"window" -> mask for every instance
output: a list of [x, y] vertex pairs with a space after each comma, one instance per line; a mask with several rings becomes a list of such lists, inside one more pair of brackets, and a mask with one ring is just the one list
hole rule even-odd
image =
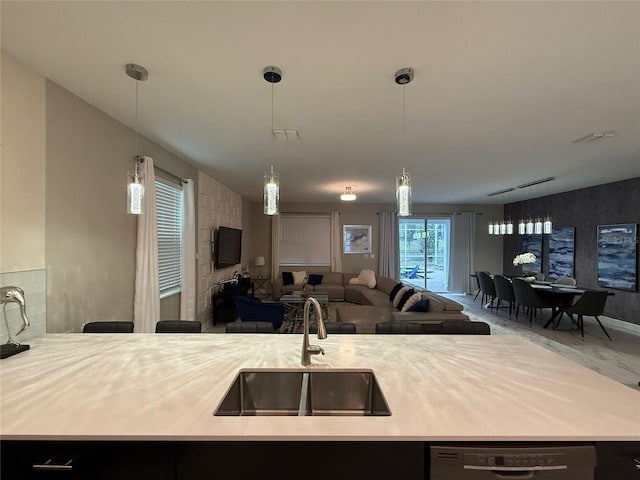
[[405, 282], [437, 292], [447, 292], [450, 248], [449, 244], [450, 238], [450, 220], [446, 218], [412, 218], [399, 220], [399, 248], [401, 269], [400, 274]]
[[158, 246], [158, 259], [160, 298], [164, 298], [179, 292], [181, 288], [182, 244], [182, 226], [183, 196], [181, 187], [156, 180], [155, 184], [156, 190], [157, 216]]
[[282, 215], [280, 220], [281, 228], [280, 255], [280, 265], [287, 266], [331, 266], [331, 217], [324, 215]]

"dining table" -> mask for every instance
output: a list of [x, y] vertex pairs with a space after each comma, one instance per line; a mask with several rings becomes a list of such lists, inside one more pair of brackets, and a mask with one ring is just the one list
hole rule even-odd
[[[537, 293], [551, 299], [556, 304], [552, 309], [552, 314], [548, 321], [544, 324], [543, 328], [547, 328], [553, 324], [554, 328], [558, 326], [563, 314], [563, 307], [570, 306], [573, 302], [575, 297], [581, 295], [586, 292], [593, 289], [582, 287], [554, 283], [550, 281], [536, 281], [530, 284]], [[574, 325], [578, 324], [570, 317]], [[608, 295], [615, 295], [611, 292], [608, 292]]]

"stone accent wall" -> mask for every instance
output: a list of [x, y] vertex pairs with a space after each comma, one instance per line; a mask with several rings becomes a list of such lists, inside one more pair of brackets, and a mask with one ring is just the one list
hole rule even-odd
[[[16, 303], [7, 303], [6, 312], [7, 318], [11, 332], [17, 342], [24, 343], [28, 340], [46, 334], [46, 273], [45, 269], [34, 270], [0, 273], [0, 286], [15, 286], [20, 288], [25, 292], [26, 312], [31, 326], [16, 338], [15, 335], [23, 323], [20, 312], [20, 306]], [[8, 337], [4, 317], [0, 321], [0, 343], [7, 343]], [[2, 314], [2, 307], [0, 307], [0, 317]]]
[[210, 307], [211, 291], [217, 283], [231, 278], [235, 270], [240, 270], [240, 265], [219, 270], [213, 269], [213, 259], [211, 255], [211, 243], [213, 232], [217, 227], [223, 226], [242, 229], [242, 196], [203, 172], [198, 172], [198, 265], [197, 278], [198, 284], [197, 319], [206, 324], [210, 319]]

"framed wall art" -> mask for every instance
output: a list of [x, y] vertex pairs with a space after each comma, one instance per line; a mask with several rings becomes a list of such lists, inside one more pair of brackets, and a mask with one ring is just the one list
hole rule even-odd
[[527, 266], [527, 270], [533, 272], [542, 272], [542, 234], [530, 234], [528, 235], [522, 235], [522, 253], [533, 253], [536, 258], [536, 262]]
[[575, 227], [554, 227], [549, 239], [548, 277], [552, 279], [556, 279], [560, 277], [575, 277], [574, 266], [575, 244]]
[[343, 251], [345, 254], [358, 253], [371, 253], [371, 225], [343, 225]]
[[614, 224], [612, 225], [601, 225], [597, 226], [598, 278], [598, 285], [621, 290], [632, 291], [637, 291], [637, 224]]

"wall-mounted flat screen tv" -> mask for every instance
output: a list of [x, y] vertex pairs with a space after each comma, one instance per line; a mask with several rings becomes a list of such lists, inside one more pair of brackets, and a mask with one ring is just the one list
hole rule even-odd
[[219, 226], [217, 234], [217, 239], [215, 247], [215, 268], [219, 269], [229, 267], [241, 263], [242, 230], [229, 227]]

